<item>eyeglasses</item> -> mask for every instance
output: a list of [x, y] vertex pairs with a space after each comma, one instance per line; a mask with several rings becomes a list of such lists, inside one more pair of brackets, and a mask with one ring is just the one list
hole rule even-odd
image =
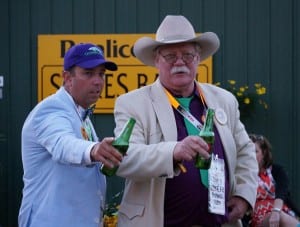
[[195, 58], [197, 56], [191, 53], [185, 53], [180, 56], [182, 57], [179, 57], [175, 54], [171, 54], [163, 55], [159, 53], [164, 59], [167, 63], [172, 64], [174, 64], [179, 58], [181, 59], [187, 64], [191, 63]]

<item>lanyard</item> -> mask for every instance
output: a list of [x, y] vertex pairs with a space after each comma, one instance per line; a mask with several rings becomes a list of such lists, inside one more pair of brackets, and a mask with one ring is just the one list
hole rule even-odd
[[[186, 119], [195, 127], [200, 130], [203, 128], [203, 124], [198, 121], [190, 112], [180, 105], [180, 104], [170, 93], [167, 89], [164, 89], [170, 103], [182, 116]], [[206, 109], [206, 104], [205, 106], [204, 98], [201, 93], [200, 88], [199, 89], [197, 86], [200, 97], [205, 109]]]
[[[169, 101], [174, 108], [185, 118], [195, 127], [200, 131], [203, 127], [203, 126], [190, 112], [180, 105], [180, 104], [170, 93], [167, 89], [164, 89]], [[199, 87], [197, 87], [201, 100], [205, 109], [207, 109], [205, 102]], [[177, 163], [178, 167], [180, 168], [183, 173], [186, 173], [187, 171], [185, 167], [182, 163]]]

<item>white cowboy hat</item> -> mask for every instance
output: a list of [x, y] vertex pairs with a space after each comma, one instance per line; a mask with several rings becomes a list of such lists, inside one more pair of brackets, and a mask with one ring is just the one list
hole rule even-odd
[[218, 50], [220, 43], [218, 36], [212, 32], [207, 32], [203, 33], [198, 36], [196, 35], [193, 27], [189, 21], [183, 16], [179, 15], [168, 15], [162, 22], [157, 31], [155, 40], [149, 37], [143, 37], [137, 40], [134, 45], [133, 50], [136, 57], [142, 62], [146, 65], [155, 66], [154, 60], [155, 56], [154, 50], [159, 46], [169, 44], [181, 43], [186, 42], [194, 42], [199, 44], [201, 49], [200, 61], [202, 62], [204, 60], [215, 53]]

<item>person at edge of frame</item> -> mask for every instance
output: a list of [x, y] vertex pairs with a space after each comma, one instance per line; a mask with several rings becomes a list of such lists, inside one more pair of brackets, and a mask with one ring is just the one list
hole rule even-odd
[[100, 142], [89, 117], [92, 112], [90, 106], [98, 100], [103, 88], [106, 70], [116, 71], [118, 66], [114, 63], [105, 60], [102, 50], [96, 45], [89, 43], [81, 43], [71, 47], [66, 53], [64, 57], [63, 86], [54, 94], [48, 97], [35, 106], [26, 119], [22, 129], [22, 160], [24, 172], [23, 179], [24, 183], [22, 203], [19, 212], [18, 222], [20, 227], [64, 227], [68, 226], [77, 227], [98, 227], [102, 221], [102, 212], [105, 204], [106, 182], [105, 176], [99, 170], [101, 163], [109, 167], [119, 164], [122, 160], [122, 156], [112, 145], [114, 137], [105, 137]]

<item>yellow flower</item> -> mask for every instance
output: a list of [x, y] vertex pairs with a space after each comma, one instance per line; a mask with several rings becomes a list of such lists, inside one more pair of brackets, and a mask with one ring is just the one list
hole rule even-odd
[[245, 92], [246, 88], [245, 90], [245, 87], [240, 87], [239, 91], [240, 89], [240, 92]]
[[244, 94], [241, 92], [237, 92], [236, 95], [240, 97]]
[[244, 99], [244, 103], [246, 104], [250, 104], [251, 100], [247, 97], [245, 98]]
[[106, 205], [104, 211], [103, 219], [104, 227], [116, 227], [117, 225], [118, 215], [118, 211], [120, 207], [119, 202], [118, 200], [122, 197], [123, 191], [122, 191], [115, 194]]
[[117, 216], [110, 216], [104, 215], [104, 227], [116, 227], [117, 225]]
[[256, 89], [256, 93], [259, 95], [264, 95], [266, 92], [266, 88], [265, 87], [261, 87]]
[[[255, 110], [257, 106], [256, 104], [260, 105], [262, 108], [267, 109], [268, 107], [267, 103], [263, 100], [263, 98], [266, 93], [267, 92], [265, 87], [260, 83], [255, 83], [251, 86], [247, 85], [241, 86], [237, 86], [237, 84], [235, 80], [227, 80], [228, 84], [224, 88], [232, 93], [236, 98], [239, 104], [239, 109], [242, 117], [243, 116], [248, 116], [252, 115]], [[217, 83], [214, 85], [220, 86], [221, 84], [222, 83]]]
[[234, 80], [228, 80], [229, 84], [234, 85], [236, 84], [236, 81]]
[[263, 109], [268, 109], [268, 107], [267, 103], [262, 100], [259, 100], [259, 104], [263, 106], [265, 108]]
[[261, 83], [256, 83], [253, 85], [257, 88], [260, 88], [262, 86]]

